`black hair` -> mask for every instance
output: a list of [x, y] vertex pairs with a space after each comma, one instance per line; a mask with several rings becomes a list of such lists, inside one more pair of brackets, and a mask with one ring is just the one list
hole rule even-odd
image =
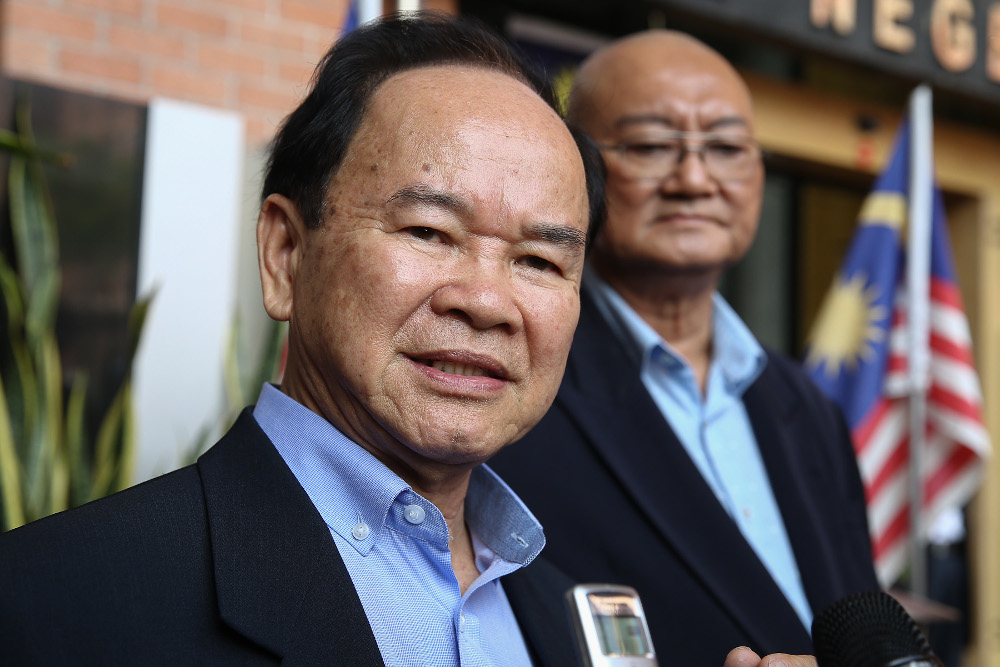
[[570, 124], [569, 129], [575, 141], [581, 156], [585, 172], [589, 209], [589, 223], [587, 235], [587, 248], [591, 247], [598, 232], [604, 224], [607, 216], [605, 195], [606, 167], [603, 157], [596, 143], [582, 130]]
[[[432, 65], [470, 65], [503, 73], [527, 85], [551, 107], [556, 108], [551, 88], [543, 77], [501, 37], [477, 20], [428, 12], [389, 15], [355, 29], [334, 44], [316, 67], [308, 96], [284, 121], [273, 141], [262, 190], [262, 199], [273, 193], [285, 195], [295, 204], [308, 226], [317, 228], [324, 219], [323, 207], [328, 186], [343, 162], [348, 147], [360, 125], [372, 96], [380, 84], [399, 72]], [[592, 238], [603, 217], [603, 164], [598, 153], [596, 163], [589, 157], [589, 141], [580, 133], [572, 132], [584, 159], [591, 216], [589, 234]]]

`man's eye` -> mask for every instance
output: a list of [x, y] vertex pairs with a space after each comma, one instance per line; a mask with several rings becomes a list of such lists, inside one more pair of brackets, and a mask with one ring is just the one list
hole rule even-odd
[[407, 227], [405, 231], [415, 238], [427, 241], [443, 241], [443, 234], [437, 230], [428, 227], [420, 226]]
[[743, 144], [732, 142], [716, 141], [706, 144], [706, 151], [713, 156], [724, 159], [731, 159], [738, 158], [744, 155], [749, 149]]
[[680, 151], [679, 144], [675, 142], [642, 142], [628, 143], [623, 146], [626, 153], [632, 156], [642, 158], [658, 158], [675, 155]]
[[543, 258], [536, 256], [531, 255], [523, 257], [520, 261], [518, 262], [530, 268], [541, 271], [557, 271], [558, 267], [553, 263]]

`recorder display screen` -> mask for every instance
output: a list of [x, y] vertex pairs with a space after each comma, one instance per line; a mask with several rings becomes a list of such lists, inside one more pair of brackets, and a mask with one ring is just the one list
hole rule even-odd
[[602, 651], [608, 657], [636, 656], [651, 656], [651, 651], [643, 630], [642, 622], [638, 615], [633, 597], [612, 593], [589, 593], [587, 597], [597, 629]]

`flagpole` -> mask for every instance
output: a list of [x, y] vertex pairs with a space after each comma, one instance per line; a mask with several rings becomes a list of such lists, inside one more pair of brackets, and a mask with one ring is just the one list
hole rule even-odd
[[911, 591], [917, 596], [927, 596], [926, 552], [924, 547], [923, 486], [925, 463], [926, 418], [930, 363], [929, 344], [929, 283], [933, 180], [932, 92], [929, 86], [922, 84], [911, 93], [909, 104], [910, 127], [909, 220], [907, 239], [906, 281], [907, 285], [908, 353], [910, 418], [909, 422], [910, 462], [909, 488], [910, 510], [910, 571]]
[[383, 4], [382, 0], [357, 0], [358, 20], [359, 25], [366, 23], [381, 16], [383, 9]]

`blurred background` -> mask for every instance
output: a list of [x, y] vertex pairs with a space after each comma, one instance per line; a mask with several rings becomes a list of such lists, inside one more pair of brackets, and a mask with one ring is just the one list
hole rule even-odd
[[[768, 175], [761, 230], [750, 256], [728, 276], [723, 292], [762, 342], [801, 358], [807, 335], [854, 232], [858, 211], [884, 161], [911, 91], [920, 82], [933, 86], [934, 155], [983, 393], [985, 425], [996, 443], [1000, 421], [1000, 2], [983, 0], [446, 0], [366, 2], [354, 6], [347, 0], [0, 0], [0, 124], [18, 131], [18, 108], [30, 108], [30, 128], [38, 147], [69, 157], [43, 166], [57, 228], [62, 277], [55, 323], [65, 387], [80, 373], [89, 377], [84, 413], [95, 431], [130, 370], [135, 450], [125, 462], [132, 483], [175, 468], [221, 431], [233, 405], [254, 401], [252, 372], [275, 338], [260, 303], [254, 237], [259, 181], [268, 141], [281, 120], [305, 94], [313, 67], [342, 31], [385, 10], [424, 8], [477, 16], [518, 42], [564, 90], [580, 58], [617, 36], [656, 26], [690, 31], [725, 55], [743, 72], [752, 92]], [[984, 463], [983, 483], [956, 525], [932, 546], [933, 555], [957, 564], [956, 576], [938, 599], [961, 614], [941, 623], [961, 646], [968, 666], [1000, 665], [1000, 465], [995, 456]], [[133, 368], [127, 320], [137, 298], [153, 294]], [[0, 246], [11, 253], [16, 240], [5, 225]], [[10, 208], [4, 185], [0, 211]]]

